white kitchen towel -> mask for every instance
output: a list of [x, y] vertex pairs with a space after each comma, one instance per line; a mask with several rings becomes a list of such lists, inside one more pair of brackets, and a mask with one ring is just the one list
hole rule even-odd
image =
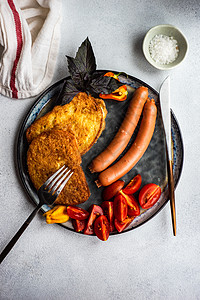
[[58, 54], [60, 39], [61, 9], [61, 0], [0, 0], [0, 43], [3, 49], [0, 61], [0, 93], [8, 97], [17, 99], [35, 96], [45, 89], [51, 82], [55, 68], [57, 55]]

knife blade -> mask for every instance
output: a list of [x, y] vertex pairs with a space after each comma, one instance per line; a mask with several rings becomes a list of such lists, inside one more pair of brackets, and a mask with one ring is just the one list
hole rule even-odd
[[173, 232], [174, 236], [176, 236], [176, 218], [175, 201], [174, 184], [173, 169], [172, 154], [171, 123], [170, 101], [170, 77], [168, 76], [163, 82], [160, 88], [160, 92], [159, 96], [160, 100], [160, 105], [162, 118], [164, 129], [166, 141], [166, 148], [167, 162], [168, 182], [168, 186], [170, 203], [172, 220]]

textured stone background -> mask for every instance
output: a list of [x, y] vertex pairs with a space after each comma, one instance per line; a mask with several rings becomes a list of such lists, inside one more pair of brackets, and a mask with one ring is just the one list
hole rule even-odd
[[[130, 0], [121, 1], [117, 0], [82, 1], [65, 0], [63, 4], [62, 38], [58, 60], [53, 83], [68, 75], [65, 55], [74, 56], [78, 46], [88, 36], [93, 46], [99, 69], [107, 69], [123, 71], [144, 81], [155, 89], [159, 89], [161, 83], [168, 74], [171, 78], [172, 108], [178, 120], [184, 140], [184, 161], [183, 172], [176, 191], [177, 227], [177, 237], [173, 237], [169, 204], [155, 217], [144, 225], [131, 232], [111, 237], [104, 243], [94, 237], [79, 235], [56, 225], [47, 225], [43, 217], [38, 214], [1, 266], [0, 281], [0, 299], [5, 300], [18, 299], [22, 300], [51, 299], [61, 300], [96, 299], [160, 299], [200, 299], [200, 234], [199, 219], [200, 215], [199, 168], [199, 152], [200, 144], [199, 137], [200, 123], [199, 119], [200, 103], [199, 99], [200, 65], [199, 61], [200, 51], [200, 10], [199, 1], [173, 0], [160, 1]], [[0, 199], [1, 203], [0, 216], [0, 252], [34, 208], [23, 189], [15, 169], [14, 151], [17, 133], [24, 117], [36, 99], [13, 100], [0, 96], [1, 118], [0, 149]], [[173, 24], [182, 30], [189, 42], [189, 52], [185, 62], [175, 69], [168, 72], [156, 70], [145, 61], [141, 50], [142, 40], [147, 30], [153, 26], [166, 23]]]

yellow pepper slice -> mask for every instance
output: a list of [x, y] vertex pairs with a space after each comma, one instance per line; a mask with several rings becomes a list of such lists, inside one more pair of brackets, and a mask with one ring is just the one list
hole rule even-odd
[[53, 208], [45, 213], [44, 215], [46, 218], [46, 223], [50, 224], [57, 223], [63, 223], [68, 221], [69, 219], [69, 217], [67, 213], [67, 207], [62, 205], [58, 205]]

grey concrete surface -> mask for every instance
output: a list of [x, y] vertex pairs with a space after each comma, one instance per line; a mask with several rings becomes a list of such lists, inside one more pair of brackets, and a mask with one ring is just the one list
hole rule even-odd
[[[147, 299], [160, 300], [200, 300], [200, 196], [199, 187], [200, 161], [199, 157], [200, 141], [199, 135], [200, 127], [200, 99], [199, 95], [200, 79], [200, 1], [160, 0], [151, 1], [139, 0], [103, 0], [85, 1], [63, 0], [63, 19], [61, 33], [62, 39], [55, 73], [52, 83], [68, 75], [65, 54], [74, 56], [78, 46], [88, 36], [93, 46], [99, 69], [107, 69], [123, 71], [144, 81], [157, 90], [167, 74], [171, 76], [172, 107], [180, 126], [184, 143], [184, 164], [181, 178], [176, 190], [177, 236], [173, 237], [169, 204], [150, 221], [133, 231], [120, 235], [111, 237], [104, 243], [96, 238], [80, 235], [55, 225], [47, 225], [42, 215], [38, 214], [10, 253], [0, 266], [0, 300], [63, 300], [96, 299], [143, 300]], [[0, 140], [0, 252], [35, 207], [29, 200], [16, 173], [14, 149], [19, 128], [24, 117], [37, 98], [16, 100], [0, 96], [1, 125]], [[182, 30], [188, 40], [189, 50], [186, 60], [178, 67], [170, 71], [158, 71], [146, 62], [141, 50], [142, 40], [147, 30], [156, 25], [168, 23], [174, 25]]]

